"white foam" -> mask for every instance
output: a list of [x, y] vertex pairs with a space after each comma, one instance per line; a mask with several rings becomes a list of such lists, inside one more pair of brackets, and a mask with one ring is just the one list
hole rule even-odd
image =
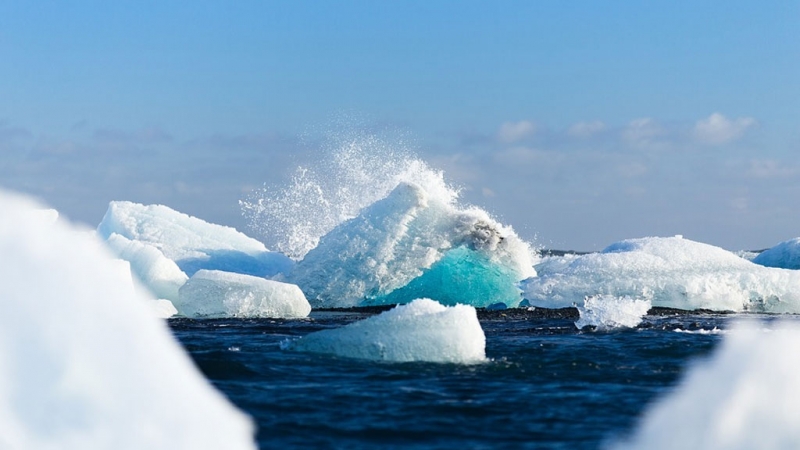
[[780, 243], [762, 252], [752, 259], [754, 263], [768, 267], [780, 268], [797, 270], [800, 269], [800, 238], [795, 238]]
[[796, 356], [800, 351], [800, 329], [796, 323], [783, 323], [771, 332], [758, 331], [753, 325], [739, 326], [725, 335], [722, 344], [709, 359], [694, 364], [678, 387], [647, 410], [635, 434], [628, 440], [616, 444], [616, 449], [675, 449], [679, 448], [710, 449], [800, 449], [800, 402], [800, 385], [797, 381], [800, 370], [800, 361]]
[[389, 304], [404, 303], [423, 296], [434, 297], [449, 304], [459, 302], [482, 306], [500, 302], [514, 307], [522, 300], [516, 283], [534, 274], [530, 247], [510, 229], [498, 223], [481, 210], [472, 208], [464, 209], [457, 207], [451, 198], [442, 198], [432, 194], [417, 184], [401, 183], [386, 197], [365, 208], [357, 217], [339, 225], [321, 239], [318, 245], [305, 256], [288, 276], [288, 280], [299, 285], [315, 307], [344, 307], [362, 304]]
[[466, 305], [447, 307], [429, 299], [417, 299], [406, 305], [402, 305], [376, 316], [335, 329], [325, 330], [309, 334], [298, 340], [287, 343], [284, 348], [298, 351], [329, 354], [344, 357], [383, 361], [402, 362], [419, 361], [470, 364], [485, 361], [485, 337], [474, 308]]
[[98, 227], [98, 233], [107, 240], [115, 233], [128, 239], [155, 247], [166, 257], [174, 261], [183, 272], [190, 276], [200, 269], [221, 270], [258, 276], [272, 276], [289, 270], [293, 262], [284, 255], [268, 251], [262, 243], [243, 234], [232, 228], [206, 222], [198, 218], [181, 213], [162, 205], [143, 205], [130, 202], [111, 202], [102, 221]]
[[587, 326], [592, 326], [599, 330], [606, 330], [618, 328], [630, 328], [637, 327], [652, 306], [649, 299], [636, 299], [629, 297], [617, 297], [609, 295], [585, 297], [583, 304], [577, 306], [580, 317], [575, 323], [577, 328], [581, 329]]
[[307, 317], [311, 310], [311, 306], [298, 286], [246, 275], [220, 271], [200, 270], [192, 276], [179, 292], [179, 300], [174, 304], [180, 314], [189, 317], [249, 317], [292, 318]]
[[613, 244], [601, 252], [577, 257], [560, 271], [547, 272], [523, 282], [524, 295], [532, 305], [546, 307], [565, 307], [582, 302], [584, 297], [597, 295], [628, 296], [634, 298], [650, 298], [653, 306], [670, 307], [690, 310], [704, 308], [715, 310], [783, 312], [800, 312], [800, 272], [761, 267], [720, 248], [676, 237], [666, 238], [646, 238], [626, 240]]
[[154, 318], [148, 304], [153, 300], [133, 291], [105, 246], [85, 232], [75, 230], [60, 220], [53, 223], [34, 219], [27, 213], [37, 205], [12, 195], [0, 192], [0, 255], [0, 284], [3, 288], [0, 312], [0, 448], [27, 449], [255, 449], [252, 424], [206, 381], [173, 337], [164, 322]]

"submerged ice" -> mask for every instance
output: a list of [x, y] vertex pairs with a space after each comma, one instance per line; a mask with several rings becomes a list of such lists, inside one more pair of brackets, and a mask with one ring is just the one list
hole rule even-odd
[[402, 182], [384, 198], [367, 207], [356, 217], [341, 224], [320, 239], [319, 244], [300, 260], [286, 279], [301, 287], [315, 307], [344, 307], [368, 304], [387, 304], [406, 303], [419, 297], [432, 297], [446, 304], [465, 303], [481, 307], [500, 302], [515, 307], [521, 300], [517, 282], [534, 274], [530, 247], [510, 229], [496, 222], [485, 212], [476, 208], [462, 209], [455, 205], [455, 196], [433, 196], [419, 185]]
[[653, 306], [670, 307], [690, 310], [703, 308], [715, 310], [783, 312], [800, 312], [800, 272], [769, 268], [757, 265], [723, 249], [678, 237], [664, 238], [653, 237], [627, 240], [613, 244], [601, 252], [575, 257], [561, 266], [556, 265], [523, 283], [524, 295], [532, 305], [547, 307], [563, 307], [581, 303], [586, 296], [605, 295], [650, 299]]
[[417, 361], [467, 364], [485, 362], [485, 336], [473, 307], [465, 305], [448, 307], [429, 299], [417, 299], [411, 302], [380, 314], [339, 328], [315, 332], [285, 344], [285, 348], [297, 351], [328, 354], [345, 357], [380, 361], [405, 362]]

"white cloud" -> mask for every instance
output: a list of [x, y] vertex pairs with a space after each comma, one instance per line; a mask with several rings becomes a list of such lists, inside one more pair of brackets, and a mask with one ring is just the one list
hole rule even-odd
[[525, 138], [533, 135], [537, 131], [537, 126], [532, 122], [525, 120], [517, 122], [507, 122], [502, 124], [498, 132], [498, 139], [504, 143], [512, 143], [517, 142]]
[[622, 131], [622, 139], [629, 144], [637, 146], [644, 146], [650, 144], [657, 138], [665, 134], [664, 130], [657, 122], [650, 118], [639, 118], [631, 121]]
[[756, 123], [755, 119], [748, 117], [738, 118], [734, 120], [730, 120], [720, 113], [713, 113], [708, 118], [697, 121], [694, 128], [694, 137], [699, 141], [707, 144], [716, 145], [722, 144], [739, 139], [747, 129], [753, 127]]
[[580, 122], [572, 125], [567, 131], [570, 136], [584, 138], [589, 137], [605, 130], [606, 126], [604, 122], [597, 120], [589, 122]]

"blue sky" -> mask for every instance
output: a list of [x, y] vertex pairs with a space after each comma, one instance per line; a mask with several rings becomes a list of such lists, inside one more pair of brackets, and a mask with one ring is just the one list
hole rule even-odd
[[257, 185], [285, 178], [299, 160], [313, 158], [317, 150], [308, 132], [329, 126], [331, 117], [353, 113], [371, 128], [401, 129], [421, 156], [463, 187], [465, 199], [486, 208], [545, 246], [594, 250], [622, 238], [677, 234], [733, 249], [765, 247], [800, 234], [800, 6], [795, 2], [525, 2], [283, 2], [2, 2], [0, 10], [0, 185], [40, 196], [72, 218], [96, 225], [111, 199], [165, 204], [212, 221], [243, 227], [237, 200]]

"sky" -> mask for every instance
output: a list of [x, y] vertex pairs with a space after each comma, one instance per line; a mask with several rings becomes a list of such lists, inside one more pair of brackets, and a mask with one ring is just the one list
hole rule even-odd
[[595, 251], [624, 238], [676, 234], [733, 250], [765, 248], [800, 234], [800, 2], [710, 1], [510, 1], [482, 2], [456, 1], [61, 2], [0, 2], [0, 186], [39, 197], [72, 219], [96, 226], [111, 199], [163, 204], [204, 219], [248, 231], [238, 203], [257, 187], [286, 180], [298, 163], [320, 157], [326, 133], [346, 115], [366, 131], [401, 136], [397, 145], [408, 146], [462, 189], [463, 201], [481, 206], [540, 246]]

